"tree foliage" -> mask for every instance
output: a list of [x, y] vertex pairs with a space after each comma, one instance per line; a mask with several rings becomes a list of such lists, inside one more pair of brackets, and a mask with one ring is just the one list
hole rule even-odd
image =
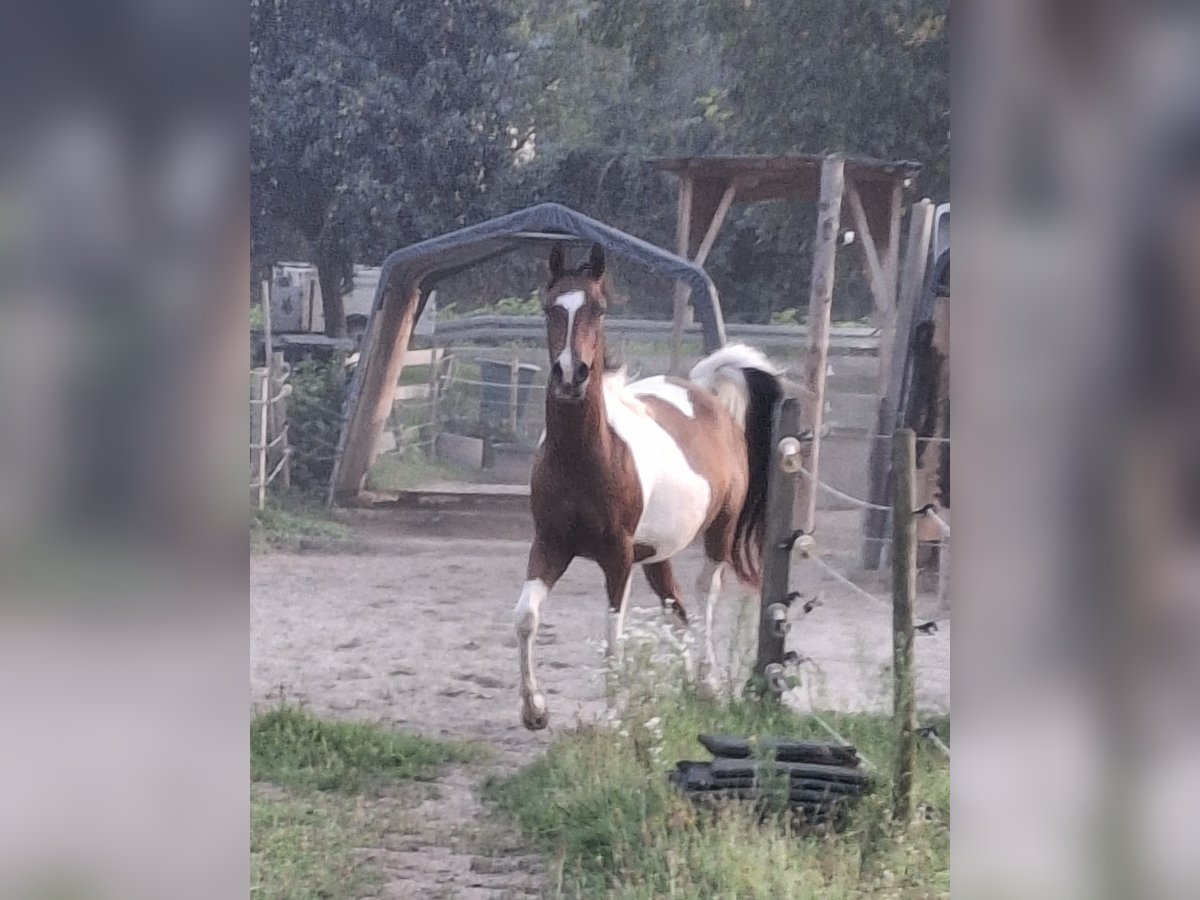
[[484, 217], [493, 209], [488, 197], [511, 155], [508, 119], [518, 110], [505, 89], [514, 58], [506, 38], [512, 20], [502, 4], [485, 0], [445, 0], [412, 4], [389, 0], [251, 0], [251, 152], [257, 249], [271, 256], [302, 240], [320, 268], [327, 322], [336, 334], [345, 328], [339, 304], [329, 307], [349, 286], [351, 261], [378, 258], [396, 247]]
[[[646, 163], [653, 156], [841, 151], [922, 162], [921, 193], [943, 197], [949, 180], [948, 0], [704, 0], [687, 4], [626, 0], [251, 0], [252, 162], [256, 261], [312, 255], [322, 272], [322, 293], [335, 295], [348, 277], [350, 261], [376, 263], [391, 249], [545, 199], [559, 201], [661, 245], [674, 246], [674, 183]], [[731, 319], [766, 320], [806, 295], [811, 221], [794, 203], [736, 207], [708, 263]], [[528, 291], [516, 268], [499, 264], [489, 272], [461, 278], [460, 307]], [[860, 316], [869, 302], [855, 261], [840, 253], [837, 312]], [[648, 312], [637, 286], [634, 279], [633, 311]]]

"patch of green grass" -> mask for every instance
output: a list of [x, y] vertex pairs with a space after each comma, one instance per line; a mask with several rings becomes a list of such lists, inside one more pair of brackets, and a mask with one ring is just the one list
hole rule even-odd
[[365, 826], [350, 801], [323, 795], [302, 798], [256, 790], [251, 793], [251, 897], [257, 900], [324, 900], [328, 898], [361, 896], [379, 881], [377, 874], [364, 861], [356, 849], [364, 845]]
[[478, 758], [478, 749], [462, 744], [448, 743], [388, 730], [376, 725], [321, 720], [296, 707], [284, 705], [256, 715], [251, 724], [251, 777], [253, 781], [270, 781], [279, 786], [351, 793], [371, 792], [390, 784], [409, 779], [425, 779], [433, 777], [442, 765], [453, 762], [466, 762]]
[[264, 509], [253, 513], [250, 532], [252, 552], [263, 552], [289, 544], [302, 538], [317, 538], [344, 539], [350, 536], [345, 526], [328, 518], [323, 511], [314, 507], [299, 506], [287, 507], [274, 500], [270, 500]]
[[417, 451], [407, 451], [400, 454], [391, 453], [380, 455], [373, 464], [369, 472], [366, 484], [369, 490], [380, 491], [393, 491], [410, 490], [438, 481], [474, 482], [482, 479], [484, 475], [480, 471], [465, 470], [436, 461]]
[[839, 832], [798, 836], [785, 819], [762, 819], [745, 807], [730, 805], [714, 813], [700, 813], [667, 783], [666, 775], [676, 760], [708, 758], [695, 736], [702, 732], [828, 740], [828, 736], [811, 720], [792, 715], [770, 702], [739, 701], [728, 705], [712, 704], [686, 693], [659, 708], [661, 755], [642, 752], [647, 735], [632, 728], [627, 738], [610, 729], [582, 728], [559, 739], [543, 758], [509, 779], [488, 784], [488, 795], [551, 860], [551, 881], [558, 870], [558, 894], [573, 897], [656, 898], [827, 898], [879, 896], [922, 898], [949, 894], [949, 772], [944, 760], [921, 748], [916, 793], [924, 816], [903, 834], [889, 825], [891, 747], [894, 741], [890, 718], [874, 716], [828, 716], [829, 722], [879, 768], [875, 791], [858, 802]]

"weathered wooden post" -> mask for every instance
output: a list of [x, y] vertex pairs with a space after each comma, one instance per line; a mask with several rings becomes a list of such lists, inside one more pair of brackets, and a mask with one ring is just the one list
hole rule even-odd
[[269, 281], [264, 279], [261, 284], [261, 294], [260, 307], [262, 312], [264, 341], [264, 362], [269, 367], [273, 353], [273, 339], [271, 322], [270, 293]]
[[914, 519], [916, 454], [915, 431], [906, 428], [897, 430], [893, 435], [892, 477], [894, 488], [892, 515], [894, 719], [896, 730], [896, 751], [894, 764], [893, 819], [903, 825], [911, 819], [913, 801], [913, 774], [917, 730], [913, 649], [913, 605], [916, 594], [917, 560], [916, 523]]
[[[676, 281], [674, 290], [672, 335], [670, 364], [668, 374], [673, 375], [681, 374], [682, 343], [684, 327], [692, 322], [688, 305], [689, 290], [683, 283]], [[692, 215], [693, 183], [692, 175], [686, 171], [680, 173], [679, 191], [677, 207], [677, 223], [676, 252], [681, 257], [688, 258]]]
[[782, 665], [787, 627], [785, 599], [789, 592], [791, 546], [789, 540], [793, 531], [793, 511], [801, 445], [796, 435], [800, 431], [801, 400], [794, 396], [785, 396], [776, 409], [773, 419], [771, 461], [768, 480], [766, 516], [763, 546], [763, 573], [755, 675], [762, 677], [768, 689], [777, 694], [781, 692], [767, 668]]
[[[927, 199], [912, 205], [904, 266], [899, 285], [893, 332], [890, 336], [885, 333], [880, 352], [880, 390], [876, 435], [872, 442], [869, 465], [870, 478], [869, 499], [873, 503], [882, 505], [887, 502], [886, 479], [887, 466], [886, 435], [894, 428], [908, 352], [908, 345], [914, 312], [924, 280], [934, 211], [932, 203]], [[879, 568], [882, 549], [882, 537], [886, 529], [886, 512], [875, 509], [867, 509], [864, 521], [863, 567], [871, 571]], [[882, 369], [886, 355], [887, 371]]]
[[813, 436], [804, 456], [805, 467], [812, 477], [801, 484], [798, 504], [801, 527], [810, 533], [814, 527], [819, 469], [820, 435], [824, 413], [828, 347], [836, 256], [844, 182], [844, 158], [835, 155], [824, 158], [822, 167], [807, 324], [809, 335], [809, 345], [805, 363], [805, 385], [811, 394], [810, 424]]

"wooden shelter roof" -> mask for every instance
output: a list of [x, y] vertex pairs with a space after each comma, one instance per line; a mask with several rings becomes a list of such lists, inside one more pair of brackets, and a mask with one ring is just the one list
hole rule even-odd
[[[826, 156], [809, 153], [777, 156], [752, 155], [654, 158], [649, 161], [658, 170], [670, 173], [691, 184], [690, 190], [695, 198], [689, 237], [689, 257], [698, 246], [725, 190], [734, 187], [733, 203], [743, 203], [779, 199], [818, 201], [820, 194], [821, 167]], [[885, 161], [868, 157], [842, 154], [846, 184], [857, 191], [871, 231], [879, 241], [887, 239], [893, 205], [898, 202], [897, 191], [903, 193], [922, 168], [918, 162], [902, 160]]]
[[[658, 158], [649, 160], [655, 168], [678, 175], [688, 174], [697, 179], [709, 179], [727, 182], [736, 179], [739, 183], [737, 194], [739, 201], [747, 201], [784, 198], [817, 199], [819, 195], [821, 166], [825, 155], [794, 154], [778, 156], [752, 155]], [[877, 184], [886, 188], [915, 176], [921, 169], [920, 163], [904, 160], [890, 161], [847, 155], [845, 159], [845, 175], [864, 188]]]

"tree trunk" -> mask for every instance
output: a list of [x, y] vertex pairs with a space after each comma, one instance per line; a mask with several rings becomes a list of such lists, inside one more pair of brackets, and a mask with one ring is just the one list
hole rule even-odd
[[321, 292], [326, 336], [340, 338], [347, 336], [346, 321], [342, 291], [343, 280], [342, 267], [334, 256], [319, 255], [317, 260], [318, 276]]

